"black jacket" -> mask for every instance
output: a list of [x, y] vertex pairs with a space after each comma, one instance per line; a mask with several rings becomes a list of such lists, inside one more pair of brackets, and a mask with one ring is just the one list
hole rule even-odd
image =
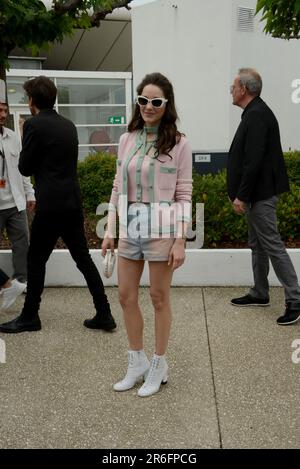
[[34, 176], [35, 184], [36, 207], [38, 211], [53, 210], [74, 210], [81, 209], [81, 197], [77, 174], [78, 146], [78, 138], [76, 128], [72, 122], [57, 114], [55, 110], [41, 110], [37, 115], [25, 121], [23, 132], [23, 145], [19, 162], [19, 171], [25, 176]]
[[242, 201], [247, 202], [254, 202], [267, 199], [275, 195], [289, 190], [289, 184], [280, 139], [280, 135], [278, 123], [276, 118], [271, 110], [260, 97], [255, 97], [246, 107], [243, 112], [241, 122], [237, 130], [229, 151], [227, 169], [227, 185], [229, 197], [233, 201], [236, 197]]

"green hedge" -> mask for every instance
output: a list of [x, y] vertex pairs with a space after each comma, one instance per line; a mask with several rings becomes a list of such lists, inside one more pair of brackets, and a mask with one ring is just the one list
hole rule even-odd
[[91, 214], [95, 214], [97, 206], [102, 202], [109, 202], [116, 166], [116, 159], [113, 155], [109, 155], [106, 153], [99, 153], [97, 154], [86, 157], [84, 161], [78, 162], [78, 176], [83, 198], [84, 209]]
[[[236, 215], [233, 211], [227, 195], [226, 186], [226, 170], [215, 175], [201, 175], [194, 173], [193, 196], [193, 215], [195, 217], [196, 203], [204, 203], [205, 217], [205, 240], [204, 247], [216, 247], [222, 243], [231, 242], [247, 243], [247, 228], [245, 217]], [[94, 218], [98, 204], [109, 201], [116, 165], [116, 157], [105, 154], [97, 154], [86, 158], [83, 162], [78, 162], [78, 175], [83, 197], [84, 209]], [[285, 155], [289, 175], [291, 183], [291, 191], [282, 195], [278, 207], [278, 217], [279, 227], [283, 240], [288, 241], [300, 238], [300, 152], [291, 152]]]
[[[230, 242], [238, 242], [242, 243], [247, 241], [247, 226], [245, 217], [236, 215], [233, 210], [226, 191], [226, 170], [216, 175], [202, 175], [194, 174], [193, 195], [193, 215], [195, 215], [196, 203], [200, 202], [204, 203], [204, 210], [205, 230], [204, 228], [205, 241], [204, 246], [209, 247], [216, 247], [219, 243]], [[278, 204], [277, 212], [278, 218], [279, 228], [282, 238], [286, 241], [300, 238], [300, 186], [291, 182], [291, 191], [282, 195]]]
[[286, 152], [284, 155], [288, 173], [291, 182], [293, 182], [299, 185], [300, 185], [300, 151], [292, 151], [290, 152]]

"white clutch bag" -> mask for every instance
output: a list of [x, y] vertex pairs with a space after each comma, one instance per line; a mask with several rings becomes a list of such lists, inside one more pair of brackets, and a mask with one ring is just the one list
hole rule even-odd
[[106, 278], [110, 278], [112, 276], [115, 264], [116, 258], [115, 254], [109, 249], [107, 249], [105, 257], [103, 261], [103, 273]]

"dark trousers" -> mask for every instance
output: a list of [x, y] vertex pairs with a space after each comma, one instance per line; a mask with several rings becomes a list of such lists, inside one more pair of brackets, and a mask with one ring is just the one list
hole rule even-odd
[[96, 310], [98, 314], [104, 314], [110, 311], [102, 280], [98, 271], [90, 256], [84, 231], [84, 221], [82, 211], [47, 211], [37, 212], [32, 224], [30, 244], [28, 254], [28, 274], [27, 293], [22, 313], [27, 319], [37, 316], [44, 286], [46, 266], [49, 257], [52, 252], [59, 237], [62, 238], [69, 250], [72, 257], [76, 263], [77, 267], [84, 276], [93, 299]]
[[285, 290], [285, 302], [291, 304], [291, 308], [298, 311], [300, 307], [300, 287], [295, 269], [278, 232], [276, 210], [278, 199], [277, 195], [270, 198], [257, 202], [247, 209], [247, 216], [249, 236], [249, 245], [252, 251], [252, 264], [254, 279], [254, 287], [250, 289], [250, 295], [256, 298], [260, 298], [264, 299], [269, 297], [269, 285], [268, 281], [269, 263], [270, 259], [276, 275]]
[[9, 279], [9, 278], [6, 274], [1, 268], [0, 271], [0, 287], [2, 287]]

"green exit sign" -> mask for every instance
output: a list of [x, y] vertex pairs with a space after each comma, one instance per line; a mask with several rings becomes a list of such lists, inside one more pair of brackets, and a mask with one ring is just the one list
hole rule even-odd
[[109, 124], [125, 124], [125, 117], [123, 116], [110, 116], [108, 120]]

